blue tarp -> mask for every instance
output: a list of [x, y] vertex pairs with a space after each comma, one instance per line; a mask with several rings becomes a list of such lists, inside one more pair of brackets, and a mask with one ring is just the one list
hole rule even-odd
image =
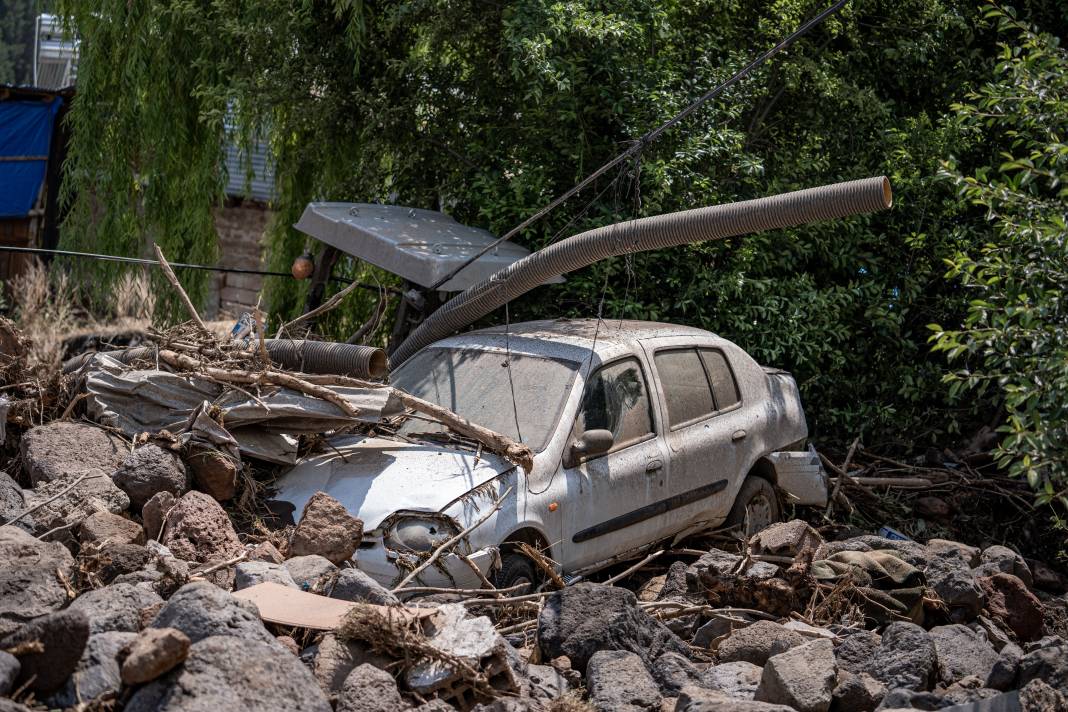
[[55, 116], [63, 102], [59, 96], [48, 102], [38, 101], [16, 101], [0, 102], [0, 217], [17, 217], [27, 215], [33, 206], [45, 176], [51, 136]]

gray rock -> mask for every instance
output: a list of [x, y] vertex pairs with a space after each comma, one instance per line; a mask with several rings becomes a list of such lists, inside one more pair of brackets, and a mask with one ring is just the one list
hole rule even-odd
[[[7, 522], [15, 517], [25, 509], [25, 501], [22, 488], [6, 473], [0, 471], [0, 522]], [[33, 516], [29, 515], [19, 520], [14, 526], [18, 526], [24, 530], [32, 532], [35, 528]]]
[[1021, 658], [1015, 686], [1022, 687], [1033, 680], [1039, 679], [1068, 696], [1068, 643], [1063, 642], [1058, 645], [1053, 645], [1028, 652]]
[[[1068, 696], [1053, 688], [1041, 680], [1037, 679], [1029, 682], [1018, 691], [1018, 698], [1020, 707], [1027, 712], [1062, 712], [1068, 709]], [[1011, 691], [1008, 695], [1017, 694]]]
[[977, 574], [979, 576], [990, 576], [999, 572], [1015, 575], [1022, 580], [1029, 589], [1033, 587], [1033, 574], [1023, 557], [1007, 547], [998, 545], [994, 545], [983, 550], [980, 555], [980, 563]]
[[592, 706], [599, 712], [634, 712], [659, 708], [661, 696], [658, 686], [647, 670], [641, 658], [635, 653], [623, 650], [602, 650], [593, 654], [589, 660], [587, 671], [587, 682]]
[[688, 593], [704, 593], [706, 582], [710, 579], [727, 575], [737, 567], [742, 560], [741, 556], [716, 549], [712, 549], [687, 568], [685, 574]]
[[985, 633], [977, 632], [963, 625], [955, 624], [932, 628], [929, 632], [935, 646], [940, 677], [944, 685], [948, 685], [973, 675], [985, 681], [998, 659], [998, 655], [987, 639]]
[[224, 561], [246, 552], [226, 512], [218, 502], [207, 494], [197, 491], [191, 491], [182, 496], [169, 511], [161, 543], [169, 549], [175, 557], [187, 561], [202, 563]]
[[571, 688], [569, 681], [561, 672], [549, 665], [527, 664], [523, 679], [523, 689], [522, 694], [536, 700], [548, 701], [557, 699], [568, 692]]
[[684, 656], [689, 653], [686, 644], [668, 629], [639, 608], [634, 594], [624, 589], [590, 583], [580, 583], [547, 596], [538, 620], [538, 639], [544, 659], [551, 660], [562, 655], [568, 656], [574, 669], [583, 672], [593, 654], [600, 650], [628, 650], [639, 655], [647, 666], [665, 652], [676, 652]]
[[975, 579], [972, 571], [963, 557], [955, 549], [933, 554], [924, 571], [928, 584], [948, 606], [950, 619], [956, 622], [967, 622], [975, 619], [981, 611], [986, 597]]
[[161, 491], [152, 496], [141, 509], [143, 527], [147, 539], [158, 539], [162, 534], [164, 520], [170, 510], [177, 502], [177, 498], [168, 491]]
[[139, 511], [156, 493], [167, 492], [179, 498], [189, 489], [187, 469], [178, 456], [153, 444], [147, 444], [128, 454], [112, 475], [115, 483], [128, 494], [133, 505]]
[[185, 663], [166, 675], [138, 689], [124, 708], [126, 712], [217, 712], [221, 710], [241, 710], [245, 712], [272, 712], [279, 709], [297, 712], [331, 712], [330, 703], [309, 671], [290, 653], [280, 646], [240, 637], [218, 635], [202, 639], [194, 644]]
[[394, 594], [362, 571], [356, 568], [346, 568], [339, 572], [333, 588], [330, 593], [331, 598], [357, 602], [366, 602], [379, 605], [399, 605], [400, 601]]
[[6, 698], [0, 697], [0, 712], [33, 712], [27, 707]]
[[0, 650], [0, 697], [7, 695], [14, 689], [14, 685], [19, 675], [21, 666], [17, 658], [6, 651]]
[[868, 630], [858, 630], [843, 638], [835, 651], [836, 661], [840, 668], [855, 674], [870, 673], [874, 661], [879, 651], [882, 641], [878, 634]]
[[833, 692], [831, 708], [837, 712], [870, 712], [876, 708], [885, 696], [887, 691], [885, 686], [866, 673], [855, 674], [844, 670], [840, 670], [837, 684]]
[[725, 640], [720, 643], [717, 653], [719, 660], [726, 662], [746, 661], [762, 667], [771, 656], [779, 654], [804, 643], [805, 639], [798, 633], [785, 629], [782, 625], [769, 621], [759, 621], [749, 626], [736, 630]]
[[897, 688], [889, 691], [877, 709], [880, 712], [911, 710], [937, 710], [950, 707], [953, 703], [939, 695], [930, 692], [913, 690], [902, 688]]
[[372, 665], [365, 663], [353, 669], [342, 686], [336, 708], [337, 712], [393, 712], [407, 707], [400, 694], [395, 680], [392, 675]]
[[952, 553], [958, 556], [970, 567], [978, 566], [979, 562], [980, 549], [972, 546], [966, 545], [962, 543], [937, 538], [928, 540], [926, 545], [928, 550], [932, 556], [941, 555], [945, 553]]
[[731, 620], [725, 620], [721, 618], [713, 618], [698, 628], [693, 638], [693, 645], [703, 648], [709, 648], [717, 639], [730, 634], [759, 619], [743, 613], [732, 614], [731, 618], [738, 618], [749, 622], [741, 623]]
[[[38, 534], [76, 522], [80, 522], [98, 510], [105, 510], [113, 514], [118, 514], [126, 510], [130, 504], [129, 497], [117, 487], [103, 470], [93, 469], [84, 479], [78, 480], [84, 473], [76, 473], [65, 479], [55, 479], [39, 484], [34, 490], [24, 490], [27, 508], [42, 505], [33, 514]], [[73, 541], [72, 529], [61, 532], [68, 540]], [[66, 491], [77, 480], [77, 485]]]
[[66, 478], [72, 474], [95, 468], [111, 473], [121, 462], [129, 450], [122, 439], [101, 428], [84, 423], [65, 421], [57, 421], [52, 423], [32, 428], [23, 435], [20, 445], [23, 469], [35, 487], [43, 483]]
[[319, 592], [329, 591], [335, 576], [338, 570], [336, 566], [322, 556], [312, 555], [294, 557], [285, 561], [284, 565], [299, 588], [306, 591]]
[[0, 638], [8, 635], [30, 620], [61, 608], [68, 600], [67, 590], [58, 577], [60, 573], [68, 580], [72, 578], [75, 562], [69, 551], [59, 543], [39, 541], [30, 534], [15, 526], [2, 526], [0, 530]]
[[91, 635], [72, 675], [60, 690], [47, 699], [47, 704], [51, 707], [72, 707], [81, 702], [88, 702], [108, 693], [116, 693], [121, 689], [120, 666], [117, 658], [121, 649], [137, 637], [135, 633], [111, 631]]
[[164, 600], [152, 590], [127, 583], [114, 583], [99, 589], [91, 590], [80, 596], [71, 603], [70, 609], [84, 611], [89, 619], [91, 635], [111, 631], [138, 632], [141, 628], [141, 610], [160, 604]]
[[433, 698], [426, 703], [417, 707], [412, 708], [412, 712], [455, 712], [455, 708], [445, 701], [438, 698]]
[[986, 679], [984, 685], [989, 688], [1004, 691], [1012, 689], [1018, 673], [1020, 662], [1024, 654], [1023, 650], [1014, 643], [1007, 643], [1001, 650], [996, 661]]
[[[917, 691], [930, 690], [935, 676], [937, 660], [934, 643], [928, 632], [916, 625], [908, 622], [895, 622], [888, 626], [881, 637], [865, 632], [859, 632], [846, 638], [838, 648], [836, 657], [842, 668], [856, 674], [867, 672], [892, 690], [899, 688]], [[873, 643], [878, 638], [878, 647], [873, 647]]]
[[100, 579], [106, 583], [112, 583], [117, 577], [142, 572], [155, 558], [147, 547], [135, 544], [119, 543], [106, 543], [100, 550], [101, 557], [106, 562], [98, 572]]
[[227, 636], [262, 642], [274, 647], [282, 647], [264, 627], [254, 604], [234, 597], [207, 581], [198, 581], [187, 584], [174, 593], [151, 623], [150, 628], [175, 628], [186, 634], [193, 643], [215, 636]]
[[667, 697], [676, 697], [684, 687], [691, 685], [701, 687], [705, 687], [702, 671], [698, 670], [686, 657], [673, 652], [667, 652], [660, 656], [653, 664], [650, 671], [658, 684], [663, 695]]
[[1002, 692], [994, 689], [982, 687], [967, 687], [955, 685], [950, 688], [942, 695], [943, 699], [955, 706], [962, 705], [969, 705], [982, 701], [1002, 696]]
[[720, 664], [705, 670], [703, 677], [704, 685], [709, 688], [721, 692], [730, 697], [741, 700], [752, 700], [759, 685], [762, 674], [762, 667], [746, 662], [732, 662]]
[[360, 641], [348, 641], [340, 639], [332, 633], [328, 633], [311, 652], [311, 670], [319, 686], [329, 694], [338, 694], [352, 671], [363, 664], [370, 664], [376, 667], [384, 668], [393, 661], [373, 652], [368, 644]]
[[235, 566], [235, 574], [234, 591], [241, 590], [261, 583], [270, 582], [294, 588], [299, 588], [288, 570], [284, 566], [261, 561], [245, 561]]
[[835, 662], [833, 642], [821, 639], [806, 643], [769, 658], [764, 668], [760, 683], [755, 694], [755, 700], [778, 704], [786, 704], [801, 712], [828, 712], [837, 680], [837, 667]]
[[694, 687], [687, 687], [680, 693], [675, 708], [675, 712], [795, 712], [792, 708], [784, 705], [734, 698], [717, 691]]
[[82, 611], [65, 610], [45, 615], [34, 619], [0, 641], [0, 649], [11, 649], [23, 643], [39, 642], [42, 647], [36, 651], [28, 651], [17, 655], [21, 668], [17, 682], [18, 686], [28, 683], [28, 689], [42, 696], [57, 690], [74, 671], [89, 638], [89, 621]]

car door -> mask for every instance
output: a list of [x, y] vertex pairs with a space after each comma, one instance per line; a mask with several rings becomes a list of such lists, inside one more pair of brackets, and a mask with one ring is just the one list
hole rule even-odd
[[572, 432], [572, 442], [587, 430], [604, 429], [611, 430], [616, 440], [608, 452], [568, 466], [561, 462], [561, 470], [566, 482], [567, 500], [561, 504], [569, 510], [564, 512], [562, 545], [567, 570], [574, 570], [600, 562], [654, 540], [659, 526], [655, 514], [656, 503], [663, 499], [669, 467], [666, 447], [659, 433], [659, 424], [645, 368], [639, 358], [628, 356], [602, 366], [588, 379]]
[[734, 488], [730, 485], [744, 474], [749, 459], [745, 441], [748, 436], [739, 388], [726, 355], [718, 348], [697, 345], [690, 339], [673, 339], [658, 343], [642, 342], [654, 365], [654, 382], [661, 396], [662, 418], [665, 424], [664, 438], [669, 454], [671, 473], [667, 493], [672, 502], [671, 523], [674, 533], [701, 522], [715, 525], [729, 514]]

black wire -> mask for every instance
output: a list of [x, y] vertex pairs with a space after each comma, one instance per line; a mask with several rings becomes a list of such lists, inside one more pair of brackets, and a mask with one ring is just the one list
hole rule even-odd
[[543, 208], [473, 255], [430, 287], [431, 291], [438, 288], [480, 257], [507, 241], [588, 186], [610, 169], [631, 157], [638, 154], [650, 143], [658, 138], [666, 131], [731, 86], [747, 76], [751, 71], [792, 44], [825, 19], [840, 10], [850, 0], [839, 0], [805, 23], [785, 39], [753, 60], [727, 80], [707, 92], [669, 120], [636, 140], [628, 149], [603, 165], [573, 187], [555, 199]]
[[[7, 246], [0, 245], [0, 252], [10, 252], [74, 257], [116, 262], [155, 266], [159, 266], [159, 262], [155, 260], [94, 253], [87, 253], [64, 250]], [[249, 274], [294, 278], [291, 273], [239, 268], [232, 268], [184, 263], [168, 262], [172, 268], [203, 270], [226, 273]], [[381, 287], [358, 282], [360, 288], [380, 293], [383, 288], [390, 291], [401, 292], [393, 287]], [[330, 281], [351, 284], [356, 280], [335, 277], [329, 277]]]

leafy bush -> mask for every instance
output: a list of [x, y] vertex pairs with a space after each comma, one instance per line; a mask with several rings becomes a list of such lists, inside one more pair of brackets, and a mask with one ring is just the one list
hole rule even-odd
[[1014, 13], [996, 8], [988, 13], [1010, 37], [1003, 46], [995, 78], [968, 95], [966, 102], [955, 106], [962, 131], [987, 135], [986, 144], [1001, 150], [990, 165], [965, 176], [954, 160], [946, 164], [945, 173], [956, 183], [962, 198], [985, 210], [988, 240], [979, 249], [962, 252], [949, 261], [949, 276], [964, 285], [971, 297], [963, 327], [952, 331], [933, 324], [935, 349], [944, 352], [961, 368], [945, 377], [953, 393], [966, 389], [1002, 402], [1005, 415], [998, 455], [1001, 464], [1039, 490], [1040, 503], [1057, 499], [1068, 507], [1068, 302], [1064, 293], [1068, 282], [1068, 54], [1051, 35], [1039, 33], [1017, 20]]

